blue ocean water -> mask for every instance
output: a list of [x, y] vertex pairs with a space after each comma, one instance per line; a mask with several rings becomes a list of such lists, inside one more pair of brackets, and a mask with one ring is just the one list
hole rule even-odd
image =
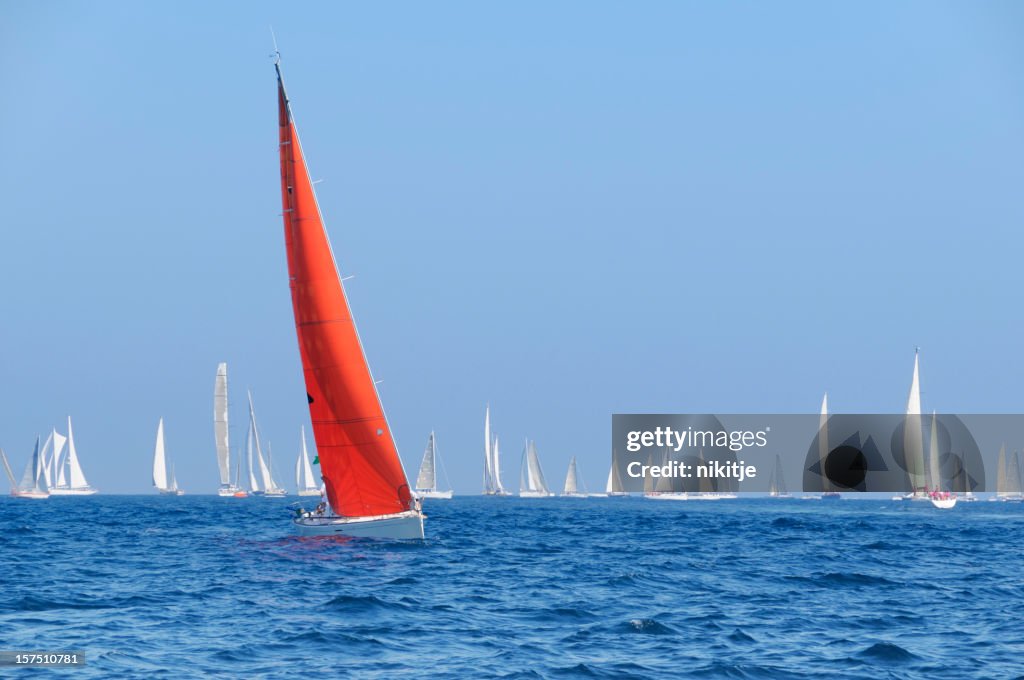
[[[84, 669], [37, 671], [72, 677], [317, 677], [708, 678], [1004, 678], [1024, 673], [1024, 563], [1024, 504], [979, 502], [940, 512], [928, 504], [866, 501], [741, 500], [670, 502], [637, 498], [537, 499], [463, 497], [448, 501], [426, 501], [428, 541], [409, 543], [298, 537], [290, 534], [289, 499], [129, 496], [0, 500], [0, 649], [84, 650], [88, 660]], [[2, 678], [34, 671], [0, 669]]]

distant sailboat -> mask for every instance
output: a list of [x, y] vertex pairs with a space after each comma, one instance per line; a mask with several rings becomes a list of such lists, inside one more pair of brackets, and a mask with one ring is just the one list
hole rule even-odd
[[341, 535], [401, 539], [423, 539], [424, 516], [413, 496], [361, 344], [321, 216], [282, 79], [279, 58], [275, 60], [278, 90], [279, 146], [285, 242], [293, 312], [310, 413], [329, 507], [327, 513], [302, 513], [293, 520], [298, 532], [308, 535]]
[[301, 447], [296, 464], [296, 485], [298, 496], [319, 496], [321, 492], [317, 484], [310, 464], [304, 430], [304, 425], [300, 427]]
[[618, 469], [617, 460], [617, 454], [613, 450], [612, 462], [609, 471], [604, 493], [608, 497], [625, 497], [630, 494], [622, 490], [623, 486], [621, 480]]
[[433, 430], [429, 436], [417, 479], [415, 493], [421, 498], [444, 499], [451, 499], [454, 493], [450, 488], [446, 491], [438, 490], [436, 480], [436, 471], [439, 458], [436, 449], [436, 439]]
[[579, 475], [575, 456], [573, 456], [570, 461], [562, 493], [562, 497], [575, 497], [582, 498], [587, 496], [585, 485]]
[[929, 500], [927, 473], [925, 463], [923, 424], [921, 413], [921, 401], [919, 367], [919, 350], [915, 348], [914, 364], [911, 387], [908, 396], [904, 426], [903, 446], [908, 480], [911, 491], [902, 496], [902, 500], [925, 501]]
[[[67, 421], [68, 434], [66, 438], [67, 452], [63, 460], [56, 480], [57, 484], [49, 488], [50, 495], [72, 495], [79, 496], [96, 494], [97, 490], [89, 485], [85, 477], [78, 458], [74, 440], [70, 415]], [[52, 441], [63, 443], [64, 437], [55, 431], [51, 435]], [[63, 465], [66, 461], [69, 475], [65, 478], [63, 472]]]
[[254, 487], [253, 492], [259, 491], [266, 497], [283, 497], [287, 495], [286, 491], [278, 485], [273, 478], [270, 466], [263, 456], [258, 427], [256, 422], [252, 397], [250, 391], [248, 395], [250, 419], [249, 424], [249, 440], [250, 466], [252, 461], [252, 444], [255, 444], [255, 454], [260, 476], [258, 489]]
[[790, 498], [791, 496], [788, 491], [784, 480], [781, 459], [781, 455], [776, 454], [775, 466], [770, 479], [770, 487], [769, 496], [776, 498]]
[[37, 437], [33, 454], [29, 460], [20, 483], [17, 487], [17, 493], [12, 488], [12, 495], [20, 498], [37, 499], [44, 499], [50, 497], [45, 480], [45, 465], [40, 453], [40, 438]]
[[238, 486], [237, 481], [232, 485], [230, 474], [230, 458], [228, 416], [228, 389], [227, 364], [223, 362], [218, 364], [215, 380], [214, 395], [214, 428], [216, 451], [220, 480], [218, 495], [222, 497], [242, 497], [246, 495]]
[[153, 483], [161, 495], [183, 496], [184, 491], [179, 489], [172, 467], [170, 482], [168, 478], [164, 436], [163, 419], [159, 418], [154, 452], [153, 473]]
[[492, 436], [490, 425], [489, 404], [485, 411], [485, 456], [483, 478], [483, 495], [506, 496], [511, 494], [504, 488], [501, 478], [499, 443], [498, 436]]
[[823, 500], [840, 500], [841, 494], [833, 488], [832, 483], [826, 473], [826, 463], [828, 455], [831, 451], [828, 433], [828, 420], [829, 416], [828, 397], [826, 392], [823, 397], [819, 419], [819, 451], [820, 471], [823, 487], [823, 492], [820, 497]]
[[523, 461], [521, 466], [520, 497], [528, 497], [533, 498], [553, 496], [546, 483], [534, 442], [527, 441], [523, 455]]

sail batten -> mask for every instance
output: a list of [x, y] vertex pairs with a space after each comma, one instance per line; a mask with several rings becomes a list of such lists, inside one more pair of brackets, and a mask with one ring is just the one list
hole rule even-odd
[[275, 64], [278, 78], [279, 136], [283, 214], [286, 252], [295, 325], [314, 437], [331, 510], [342, 516], [368, 516], [401, 512], [410, 509], [411, 494], [395, 443], [371, 375], [318, 206], [283, 83], [279, 64]]

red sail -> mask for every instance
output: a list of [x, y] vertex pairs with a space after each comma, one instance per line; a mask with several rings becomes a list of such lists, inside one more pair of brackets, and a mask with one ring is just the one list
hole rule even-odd
[[411, 498], [408, 484], [366, 361], [322, 221], [278, 67], [279, 129], [285, 240], [294, 315], [314, 435], [328, 499], [335, 513], [345, 516], [368, 516], [408, 511]]

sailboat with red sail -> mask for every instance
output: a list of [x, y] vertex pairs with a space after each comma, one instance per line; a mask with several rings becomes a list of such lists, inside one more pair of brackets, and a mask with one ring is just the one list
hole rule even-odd
[[312, 426], [328, 503], [313, 512], [300, 512], [292, 522], [302, 535], [336, 535], [399, 539], [423, 539], [425, 517], [414, 499], [361, 344], [316, 199], [283, 82], [279, 58], [275, 60], [278, 87], [279, 137], [284, 228], [291, 298]]

